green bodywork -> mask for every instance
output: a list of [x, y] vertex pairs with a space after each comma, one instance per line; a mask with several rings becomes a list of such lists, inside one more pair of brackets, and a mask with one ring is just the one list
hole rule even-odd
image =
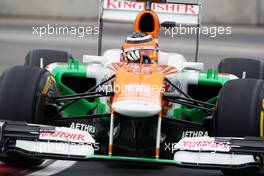
[[208, 169], [212, 170], [231, 169], [237, 170], [249, 168], [253, 166], [254, 167], [256, 167], [257, 162], [247, 163], [248, 164], [234, 165], [229, 165], [213, 164], [207, 165], [209, 164], [200, 164], [196, 162], [192, 163], [187, 163], [183, 162], [173, 159], [162, 159], [152, 158], [132, 157], [117, 156], [105, 155], [87, 155], [84, 160], [107, 160], [125, 162], [148, 163], [153, 164], [166, 165], [182, 167], [193, 168]]
[[[77, 61], [73, 62], [75, 63], [69, 62], [68, 64], [60, 65], [56, 67], [51, 71], [54, 77], [61, 95], [71, 95], [76, 93], [62, 82], [63, 76], [67, 76], [79, 78], [86, 78], [90, 76], [87, 73], [87, 64], [81, 64]], [[87, 112], [94, 109], [96, 110], [96, 113], [106, 113], [106, 105], [100, 102], [100, 98], [95, 98], [94, 102], [90, 102], [86, 99], [82, 99], [65, 109], [62, 114], [65, 118], [70, 117], [79, 116], [83, 116], [87, 115]], [[217, 70], [208, 69], [208, 72], [199, 72], [198, 81], [198, 85], [213, 86], [223, 86], [226, 81], [230, 80], [229, 75], [218, 74]], [[194, 108], [188, 108], [185, 106], [181, 106], [181, 107], [173, 110], [173, 114], [171, 118], [176, 119], [180, 119], [184, 116], [188, 116], [192, 121], [198, 123], [202, 123], [208, 114], [198, 109]], [[217, 94], [216, 96], [211, 98], [212, 99], [207, 100], [208, 103], [215, 104], [217, 100]], [[200, 93], [206, 93], [205, 91]], [[81, 85], [75, 85], [78, 86], [83, 86]], [[70, 102], [65, 102], [66, 104]]]
[[117, 156], [105, 155], [88, 155], [87, 154], [86, 159], [98, 159], [109, 160], [126, 161], [134, 161], [139, 162], [154, 163], [167, 164], [182, 165], [182, 163], [178, 161], [170, 159], [160, 159], [148, 158], [132, 157]]
[[[76, 77], [83, 78], [87, 78], [87, 65], [79, 64], [77, 60], [73, 63], [69, 62], [68, 65], [61, 65], [52, 70], [52, 75], [54, 76], [60, 95], [71, 95], [76, 93], [62, 82], [62, 77], [65, 76]], [[79, 100], [75, 103], [67, 108], [62, 112], [63, 117], [65, 117], [82, 116], [87, 115], [87, 111], [91, 110], [97, 107], [97, 113], [104, 113], [105, 111], [105, 105], [101, 103], [100, 104], [99, 98], [96, 98], [94, 102], [89, 102], [88, 100], [84, 99]], [[70, 100], [69, 102], [65, 102], [65, 104], [72, 102]], [[81, 85], [76, 85], [79, 86], [83, 86]]]
[[[213, 70], [209, 68], [207, 72], [200, 72], [199, 74], [198, 85], [215, 86], [220, 86], [222, 87], [226, 82], [230, 80], [231, 79], [227, 76], [219, 75], [217, 69]], [[182, 109], [182, 114], [186, 114], [192, 121], [198, 123], [202, 123], [204, 120], [208, 115], [207, 113], [198, 109], [194, 108], [190, 109], [185, 106], [184, 106], [180, 109]], [[212, 104], [216, 104], [217, 100], [217, 94], [216, 96], [206, 101], [208, 103]], [[207, 93], [205, 92], [200, 92], [203, 93]]]

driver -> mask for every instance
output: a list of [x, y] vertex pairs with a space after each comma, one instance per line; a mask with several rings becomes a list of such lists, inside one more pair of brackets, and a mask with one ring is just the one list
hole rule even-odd
[[158, 62], [158, 51], [159, 53], [158, 47], [158, 43], [156, 39], [155, 39], [150, 35], [143, 33], [133, 33], [127, 37], [122, 47], [121, 62], [140, 63], [140, 57], [142, 54], [142, 59], [144, 64], [157, 64]]

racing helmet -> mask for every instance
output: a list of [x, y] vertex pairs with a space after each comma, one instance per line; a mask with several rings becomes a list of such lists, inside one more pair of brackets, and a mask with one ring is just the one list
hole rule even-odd
[[137, 32], [128, 36], [125, 41], [122, 47], [121, 62], [141, 63], [140, 62], [141, 56], [142, 54], [142, 63], [146, 64], [157, 63], [158, 61], [158, 43], [156, 39], [155, 39], [150, 35], [143, 33], [137, 33]]

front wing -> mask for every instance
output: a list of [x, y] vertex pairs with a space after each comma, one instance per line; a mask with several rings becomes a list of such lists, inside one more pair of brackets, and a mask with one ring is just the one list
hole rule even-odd
[[84, 161], [94, 160], [115, 161], [120, 161], [157, 164], [162, 165], [174, 165], [180, 167], [189, 167], [194, 168], [219, 170], [224, 169], [242, 169], [262, 166], [261, 158], [259, 156], [264, 153], [264, 140], [260, 138], [214, 138], [208, 137], [184, 138], [173, 146], [174, 155], [174, 159], [143, 158], [106, 155], [94, 155], [95, 151], [98, 147], [97, 143], [89, 133], [74, 129], [63, 127], [48, 126], [24, 123], [25, 122], [0, 121], [0, 148], [1, 146], [0, 156], [10, 152], [15, 152], [26, 157], [35, 157], [47, 159], [79, 160]]

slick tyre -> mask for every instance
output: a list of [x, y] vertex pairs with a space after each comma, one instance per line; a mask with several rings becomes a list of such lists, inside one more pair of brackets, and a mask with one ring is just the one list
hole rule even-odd
[[255, 79], [235, 79], [227, 82], [222, 88], [218, 97], [217, 107], [215, 114], [215, 132], [217, 136], [226, 137], [236, 137], [253, 136], [260, 137], [260, 128], [262, 124], [260, 124], [261, 114], [262, 108], [262, 103], [264, 96], [264, 81]]
[[[262, 136], [263, 132], [263, 122], [261, 119], [263, 115], [262, 110], [263, 112], [264, 85], [264, 81], [255, 79], [238, 79], [236, 80], [232, 80], [227, 82], [222, 88], [219, 95], [215, 115], [214, 113], [215, 129], [215, 136], [224, 137], [238, 137], [253, 136], [258, 137]], [[258, 160], [259, 165], [253, 167], [246, 168], [241, 170], [233, 169], [229, 169], [223, 170], [224, 175], [228, 175], [237, 176], [252, 175], [252, 176], [257, 174], [261, 166], [262, 161]]]
[[72, 60], [74, 60], [73, 59], [72, 55], [64, 51], [51, 50], [39, 49], [35, 49], [37, 50], [32, 50], [27, 53], [25, 60], [25, 64], [23, 65], [29, 66], [33, 66], [40, 67], [41, 65], [41, 57], [43, 60], [43, 68], [52, 63], [58, 62], [62, 62], [67, 63], [69, 59]]
[[[15, 66], [8, 69], [1, 75], [0, 80], [0, 120], [21, 121], [25, 122], [32, 123], [48, 124], [51, 118], [51, 114], [45, 104], [46, 96], [56, 96], [57, 90], [55, 83], [52, 78], [49, 72], [44, 69], [41, 69], [37, 67], [19, 66]], [[16, 166], [35, 166], [41, 164], [43, 160], [35, 158], [31, 158], [22, 156], [15, 152], [8, 152], [0, 155], [0, 160], [4, 162], [9, 165]]]
[[262, 65], [260, 61], [258, 60], [251, 59], [233, 58], [226, 58], [222, 60], [221, 60], [218, 66], [218, 69], [220, 73], [227, 73], [235, 75], [241, 79], [244, 71], [246, 74], [246, 78], [262, 79]]

